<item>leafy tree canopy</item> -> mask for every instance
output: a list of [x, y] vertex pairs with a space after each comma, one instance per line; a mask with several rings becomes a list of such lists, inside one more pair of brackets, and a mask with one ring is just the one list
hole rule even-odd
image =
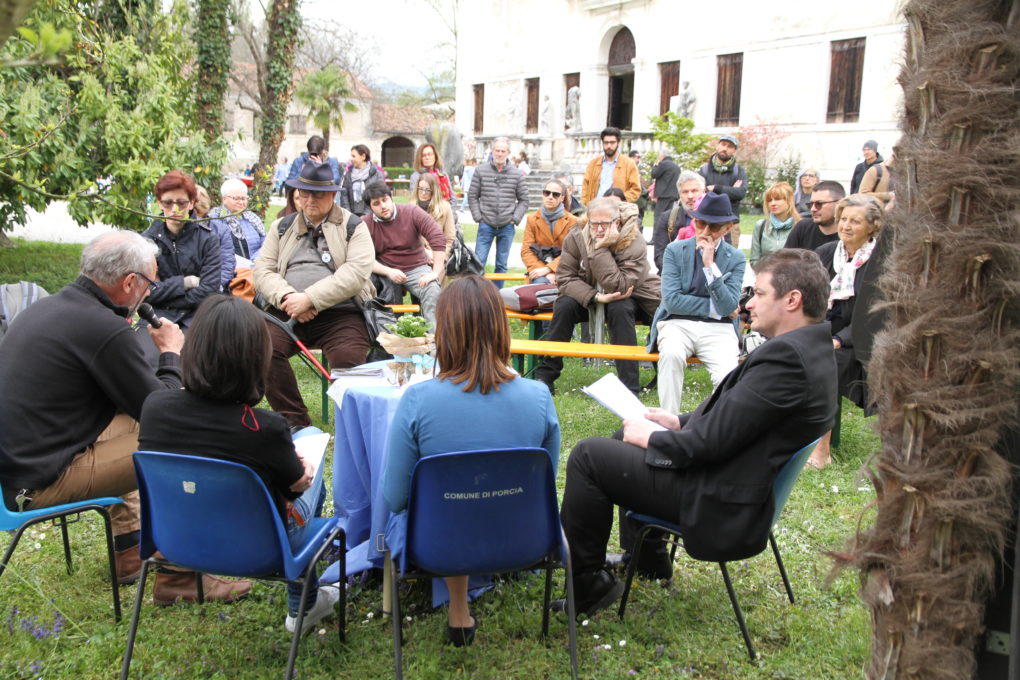
[[694, 125], [692, 120], [680, 116], [672, 112], [668, 112], [663, 116], [653, 116], [649, 118], [654, 138], [667, 144], [672, 150], [673, 160], [682, 168], [698, 168], [707, 158], [712, 153], [708, 145], [712, 138], [709, 134], [692, 133]]
[[[22, 26], [28, 30], [9, 39], [0, 50], [0, 89], [0, 227], [7, 229], [26, 220], [25, 208], [43, 211], [49, 202], [69, 198], [68, 212], [80, 224], [96, 221], [138, 229], [145, 228], [147, 199], [158, 179], [171, 168], [183, 168], [204, 185], [219, 183], [225, 150], [223, 144], [207, 145], [196, 123], [192, 78], [194, 57], [193, 42], [187, 38], [188, 14], [186, 3], [179, 0], [165, 11], [154, 11], [142, 2], [135, 13], [126, 15], [121, 29], [112, 30], [110, 22], [94, 20], [96, 4], [67, 0], [40, 0]], [[55, 62], [30, 63], [40, 49], [33, 37], [66, 31], [74, 40]]]

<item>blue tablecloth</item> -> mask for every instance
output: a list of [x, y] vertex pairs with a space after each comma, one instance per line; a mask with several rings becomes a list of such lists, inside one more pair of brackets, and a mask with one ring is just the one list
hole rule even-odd
[[[384, 556], [379, 550], [389, 515], [381, 494], [380, 481], [385, 461], [389, 429], [400, 395], [394, 386], [379, 387], [351, 387], [344, 393], [341, 404], [335, 408], [335, 444], [333, 466], [333, 488], [334, 510], [347, 534], [347, 575], [383, 566]], [[335, 581], [339, 579], [338, 567], [333, 564], [321, 578], [325, 581]]]

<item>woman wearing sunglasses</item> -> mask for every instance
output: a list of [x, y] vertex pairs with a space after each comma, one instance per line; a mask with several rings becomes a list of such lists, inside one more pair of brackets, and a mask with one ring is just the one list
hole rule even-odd
[[158, 181], [154, 193], [164, 218], [155, 220], [142, 235], [156, 243], [160, 251], [157, 261], [158, 280], [151, 284], [152, 291], [147, 300], [155, 309], [158, 317], [166, 317], [186, 331], [199, 304], [208, 296], [220, 291], [220, 262], [219, 239], [209, 221], [193, 222], [197, 190], [194, 180], [181, 170], [171, 170]]
[[556, 283], [556, 272], [564, 239], [577, 222], [577, 218], [565, 209], [564, 203], [567, 193], [565, 185], [558, 180], [552, 179], [547, 182], [542, 192], [542, 207], [528, 216], [523, 237], [521, 256], [527, 270], [529, 283]]

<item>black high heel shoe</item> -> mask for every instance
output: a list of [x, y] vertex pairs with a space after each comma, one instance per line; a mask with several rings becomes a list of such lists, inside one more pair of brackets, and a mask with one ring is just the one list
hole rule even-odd
[[473, 642], [478, 623], [472, 611], [471, 615], [474, 622], [472, 626], [468, 627], [457, 627], [447, 626], [447, 633], [449, 641], [456, 647], [470, 646]]

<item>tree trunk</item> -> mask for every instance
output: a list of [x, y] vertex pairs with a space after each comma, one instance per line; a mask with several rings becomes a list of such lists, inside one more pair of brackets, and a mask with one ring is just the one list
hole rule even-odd
[[322, 135], [324, 142], [324, 147], [328, 152], [330, 149], [330, 126], [328, 125], [322, 128]]
[[910, 0], [904, 10], [908, 28], [901, 82], [904, 92], [903, 135], [895, 151], [896, 206], [889, 212], [882, 239], [892, 239], [889, 260], [879, 282], [889, 320], [875, 341], [869, 383], [878, 403], [882, 449], [872, 472], [878, 508], [873, 528], [860, 533], [846, 559], [861, 570], [863, 598], [871, 610], [873, 634], [868, 678], [888, 680], [901, 678], [952, 679], [972, 677], [985, 600], [995, 585], [995, 564], [1002, 554], [1011, 516], [1011, 467], [997, 451], [1018, 414], [1018, 308], [1014, 300], [1020, 289], [1020, 90], [1016, 85], [1020, 69], [1020, 0]]
[[259, 122], [260, 151], [254, 174], [252, 209], [264, 219], [272, 189], [272, 178], [277, 159], [279, 147], [283, 139], [287, 120], [287, 110], [293, 91], [293, 74], [301, 20], [299, 6], [301, 0], [272, 0], [267, 17], [266, 71], [265, 94], [261, 101], [263, 110]]
[[[197, 76], [195, 82], [195, 93], [199, 126], [203, 131], [207, 145], [225, 144], [223, 137], [225, 113], [224, 97], [227, 90], [228, 78], [232, 64], [230, 52], [230, 35], [228, 29], [228, 15], [231, 0], [198, 0], [196, 36], [197, 44]], [[208, 190], [213, 205], [220, 203], [219, 186], [209, 186]]]

